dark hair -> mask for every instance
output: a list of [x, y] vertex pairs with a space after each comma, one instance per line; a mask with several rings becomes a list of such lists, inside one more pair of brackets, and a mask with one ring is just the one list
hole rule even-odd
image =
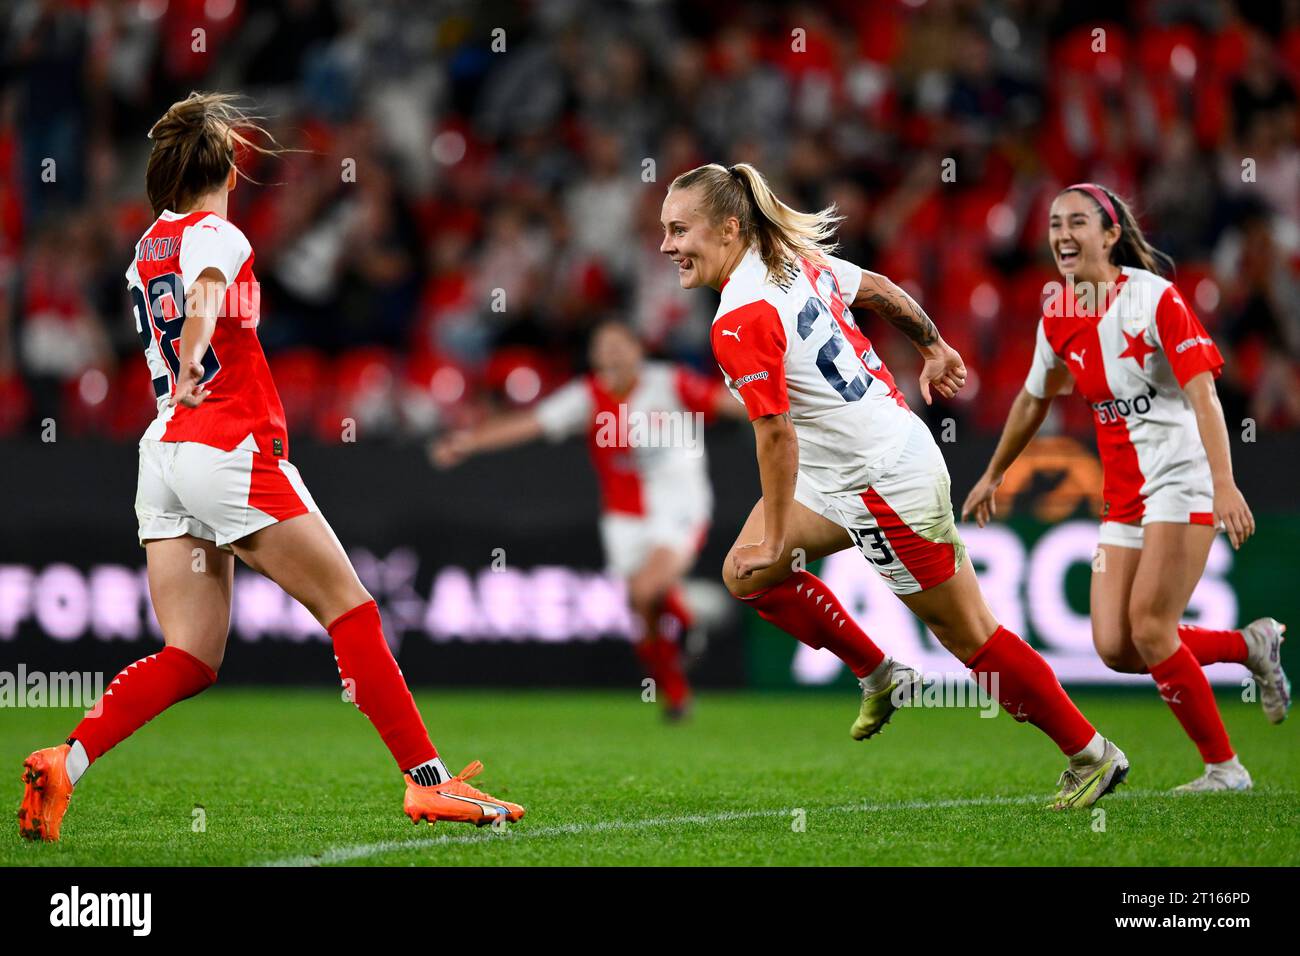
[[812, 214], [793, 209], [778, 199], [760, 172], [750, 164], [739, 163], [729, 168], [716, 164], [700, 166], [676, 177], [669, 189], [701, 188], [703, 208], [714, 225], [734, 216], [739, 222], [741, 235], [748, 245], [756, 246], [769, 274], [779, 274], [785, 261], [792, 257], [802, 257], [821, 263], [835, 248], [835, 230], [842, 217], [837, 214], [833, 205]]
[[[234, 168], [239, 176], [235, 148], [239, 145], [270, 156], [285, 151], [265, 129], [256, 123], [257, 118], [236, 105], [240, 97], [229, 94], [192, 92], [186, 99], [174, 103], [154, 125], [148, 134], [153, 143], [146, 170], [146, 190], [155, 215], [165, 210], [180, 212], [200, 196], [219, 187]], [[256, 134], [271, 142], [271, 147], [259, 145], [244, 133]]]
[[[1175, 266], [1172, 257], [1151, 245], [1145, 237], [1130, 204], [1111, 190], [1099, 185], [1095, 187], [1101, 190], [1110, 201], [1119, 219], [1121, 235], [1108, 256], [1114, 265], [1136, 267], [1161, 275], [1173, 274]], [[1108, 230], [1115, 221], [1102, 203], [1086, 189], [1071, 186], [1061, 192], [1074, 191], [1086, 196], [1097, 206], [1103, 230]]]

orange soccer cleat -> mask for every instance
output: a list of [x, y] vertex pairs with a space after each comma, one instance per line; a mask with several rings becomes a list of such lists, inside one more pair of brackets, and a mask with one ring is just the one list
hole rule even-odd
[[479, 773], [483, 768], [482, 762], [475, 760], [458, 774], [444, 783], [432, 786], [421, 786], [406, 774], [407, 787], [404, 802], [404, 811], [416, 824], [425, 819], [432, 825], [438, 820], [474, 823], [477, 827], [491, 824], [502, 818], [513, 823], [523, 817], [525, 812], [524, 807], [495, 798], [472, 787], [466, 781]]
[[65, 763], [70, 747], [66, 744], [35, 751], [24, 761], [22, 779], [25, 785], [25, 791], [18, 813], [19, 831], [22, 837], [31, 840], [59, 841], [62, 819], [67, 809], [73, 788], [67, 773]]

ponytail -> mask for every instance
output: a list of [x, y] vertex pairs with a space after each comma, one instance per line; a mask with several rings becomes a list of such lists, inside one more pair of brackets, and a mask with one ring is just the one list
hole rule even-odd
[[[240, 176], [236, 161], [236, 145], [267, 155], [286, 152], [264, 128], [256, 124], [256, 118], [235, 105], [238, 97], [228, 94], [192, 92], [186, 99], [174, 103], [149, 131], [153, 144], [146, 170], [146, 190], [155, 215], [167, 210], [182, 212], [199, 197], [219, 187], [234, 167]], [[259, 145], [244, 133], [256, 133], [270, 142], [270, 147]]]
[[836, 247], [834, 240], [836, 227], [843, 219], [832, 205], [815, 213], [806, 213], [794, 209], [777, 198], [760, 172], [750, 164], [740, 163], [728, 168], [715, 163], [701, 166], [680, 175], [671, 184], [670, 189], [700, 188], [702, 195], [702, 205], [711, 222], [717, 224], [733, 216], [740, 223], [740, 235], [748, 245], [757, 248], [769, 275], [779, 275], [788, 259], [806, 258], [821, 264]]
[[1121, 230], [1120, 237], [1110, 252], [1110, 260], [1114, 265], [1136, 267], [1163, 276], [1173, 274], [1175, 267], [1173, 259], [1167, 254], [1151, 245], [1145, 237], [1130, 204], [1114, 193], [1099, 185], [1088, 183], [1081, 183], [1067, 187], [1064, 191], [1076, 191], [1085, 194], [1097, 205], [1103, 230], [1108, 230], [1117, 220]]

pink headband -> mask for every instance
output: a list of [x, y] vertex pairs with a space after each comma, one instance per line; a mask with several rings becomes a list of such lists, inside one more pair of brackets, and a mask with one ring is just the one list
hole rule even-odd
[[1092, 197], [1110, 217], [1113, 223], [1118, 223], [1119, 219], [1112, 201], [1101, 187], [1092, 183], [1077, 183], [1066, 187], [1063, 191], [1076, 190], [1082, 191]]

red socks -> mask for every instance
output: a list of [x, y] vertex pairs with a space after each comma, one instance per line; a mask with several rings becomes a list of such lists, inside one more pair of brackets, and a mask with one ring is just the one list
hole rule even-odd
[[965, 664], [974, 674], [987, 675], [989, 692], [996, 692], [1001, 706], [1018, 721], [1028, 721], [1048, 735], [1067, 756], [1073, 756], [1083, 750], [1093, 738], [1095, 730], [1067, 695], [1050, 667], [1037, 652], [1015, 634], [1000, 626]]
[[884, 652], [870, 640], [822, 581], [808, 571], [799, 571], [777, 584], [742, 599], [753, 606], [761, 618], [772, 623], [809, 647], [830, 650], [838, 657], [860, 678], [867, 676], [884, 660]]
[[682, 664], [681, 648], [679, 643], [661, 635], [653, 635], [640, 639], [635, 646], [637, 655], [648, 675], [655, 681], [657, 694], [662, 693], [666, 704], [671, 708], [682, 708], [690, 699], [690, 690]]
[[680, 587], [673, 587], [662, 600], [661, 615], [671, 617], [676, 623], [676, 632], [674, 636], [679, 638], [691, 629], [694, 622], [694, 615], [685, 600]]
[[383, 635], [381, 619], [376, 603], [372, 600], [343, 614], [328, 626], [341, 679], [351, 691], [353, 703], [370, 719], [402, 771], [407, 771], [437, 757], [437, 752], [432, 743], [409, 690]]
[[1248, 653], [1246, 642], [1240, 631], [1234, 630], [1213, 630], [1189, 624], [1179, 624], [1178, 629], [1178, 636], [1183, 645], [1187, 646], [1201, 666], [1222, 662], [1245, 663]]
[[[437, 757], [436, 753], [396, 663], [384, 639], [377, 605], [372, 601], [346, 612], [329, 626], [341, 677], [351, 683], [355, 703], [371, 720], [404, 772]], [[206, 664], [181, 649], [168, 646], [158, 653], [131, 664], [112, 681], [98, 705], [99, 715], [83, 718], [68, 739], [81, 742], [91, 763], [174, 703], [197, 694], [214, 683], [217, 675]]]
[[1186, 644], [1181, 644], [1176, 652], [1164, 661], [1150, 668], [1151, 676], [1155, 679], [1160, 694], [1197, 747], [1205, 763], [1218, 763], [1231, 759], [1234, 754], [1208, 681], [1195, 654]]
[[197, 694], [216, 682], [216, 673], [199, 659], [176, 647], [167, 646], [157, 653], [130, 664], [114, 678], [96, 706], [97, 716], [85, 716], [68, 738], [81, 742], [91, 763], [173, 704]]

